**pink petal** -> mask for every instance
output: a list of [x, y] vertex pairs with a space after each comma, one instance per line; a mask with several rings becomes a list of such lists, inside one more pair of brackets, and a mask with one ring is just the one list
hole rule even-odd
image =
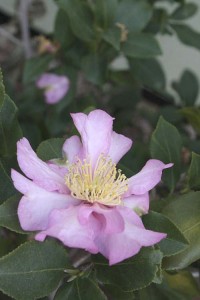
[[162, 233], [155, 232], [145, 229], [139, 216], [133, 211], [125, 207], [120, 206], [117, 208], [121, 215], [124, 219], [125, 224], [125, 228], [123, 232], [114, 234], [101, 234], [96, 238], [95, 242], [99, 249], [99, 252], [109, 259], [109, 264], [112, 265], [120, 262], [138, 253], [142, 246], [151, 246], [157, 243], [162, 239], [166, 237], [166, 234]]
[[[99, 230], [105, 234], [109, 234], [122, 232], [124, 229], [124, 221], [120, 214], [115, 207], [110, 208], [96, 203], [97, 204], [89, 205], [85, 204], [80, 208], [78, 216], [80, 224], [85, 224], [92, 221], [90, 220], [91, 216], [91, 215], [95, 218], [97, 222], [95, 223], [99, 223]], [[93, 226], [93, 224], [90, 225]]]
[[76, 114], [72, 114], [73, 121], [78, 130], [81, 135], [84, 151], [84, 155], [90, 157], [93, 165], [94, 166], [100, 154], [103, 153], [107, 155], [110, 147], [112, 130], [113, 118], [105, 112], [101, 110], [95, 110], [90, 112], [88, 116], [81, 113]]
[[47, 73], [45, 73], [41, 75], [36, 82], [36, 86], [39, 88], [46, 88], [48, 86], [55, 84], [57, 84], [59, 80], [60, 76], [59, 76], [55, 74]]
[[36, 83], [37, 87], [41, 88], [45, 88], [46, 90], [44, 94], [45, 95], [45, 99], [48, 104], [53, 104], [59, 102], [64, 96], [67, 92], [69, 88], [69, 79], [65, 76], [55, 75], [57, 74], [44, 73], [46, 74], [41, 75], [37, 81]]
[[74, 207], [70, 207], [67, 209], [59, 210], [55, 210], [51, 213], [50, 218], [48, 229], [36, 235], [35, 240], [43, 241], [47, 236], [51, 236], [56, 238], [63, 242], [63, 244], [69, 247], [75, 248], [79, 248], [84, 249], [92, 253], [97, 253], [98, 249], [94, 243], [95, 226], [95, 222], [93, 222], [94, 227], [88, 226], [91, 224], [80, 224], [78, 217], [78, 212], [81, 207], [78, 206]]
[[149, 193], [146, 193], [142, 195], [133, 195], [123, 199], [124, 206], [128, 207], [128, 208], [132, 209], [137, 213], [141, 214], [145, 214], [148, 213], [149, 207]]
[[132, 141], [128, 138], [123, 135], [117, 133], [113, 131], [112, 133], [111, 142], [111, 143], [108, 155], [110, 156], [113, 162], [118, 163], [118, 162], [130, 149], [132, 145]]
[[128, 179], [129, 189], [125, 196], [128, 196], [132, 194], [139, 195], [145, 194], [147, 192], [153, 188], [160, 182], [162, 174], [163, 169], [169, 168], [174, 165], [172, 163], [168, 164], [164, 164], [164, 163], [158, 160], [154, 159], [150, 159], [142, 169], [140, 172]]
[[11, 176], [14, 183], [15, 188], [23, 194], [24, 194], [19, 204], [18, 210], [18, 214], [21, 226], [25, 230], [33, 231], [38, 230], [43, 230], [47, 228], [48, 218], [52, 210], [57, 208], [66, 208], [72, 205], [78, 205], [79, 201], [68, 195], [61, 194], [54, 192], [49, 192], [38, 186], [33, 182], [25, 177], [14, 170], [12, 170]]
[[82, 156], [81, 151], [82, 153], [82, 144], [79, 137], [77, 136], [73, 136], [69, 138], [65, 141], [65, 142], [63, 146], [63, 152], [69, 162], [70, 163], [71, 163], [75, 162], [76, 158]]
[[32, 149], [27, 139], [26, 138], [22, 138], [17, 144], [17, 157], [19, 166], [26, 176], [33, 180], [35, 183], [49, 191], [58, 191], [62, 193], [67, 193], [68, 189], [62, 176], [58, 175], [58, 173], [53, 171], [46, 163], [39, 159], [35, 153]]

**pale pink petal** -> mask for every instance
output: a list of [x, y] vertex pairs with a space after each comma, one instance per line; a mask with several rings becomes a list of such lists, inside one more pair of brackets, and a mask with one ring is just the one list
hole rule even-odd
[[42, 74], [36, 82], [36, 86], [39, 88], [43, 88], [45, 89], [44, 96], [45, 94], [45, 99], [48, 104], [53, 104], [58, 102], [64, 97], [67, 92], [69, 88], [69, 79], [65, 76], [58, 75], [54, 74], [47, 73], [43, 74]]
[[117, 133], [113, 131], [112, 133], [111, 142], [110, 148], [108, 154], [111, 158], [113, 162], [118, 163], [118, 162], [130, 149], [132, 145], [132, 143], [131, 139], [128, 138], [123, 135]]
[[83, 145], [84, 149], [84, 155], [90, 157], [93, 165], [94, 166], [100, 154], [103, 153], [107, 155], [110, 147], [112, 130], [113, 118], [105, 112], [101, 110], [95, 110], [90, 112], [88, 116], [79, 113], [77, 114], [72, 114], [72, 116], [74, 123], [81, 135]]
[[149, 193], [146, 193], [142, 195], [132, 195], [128, 197], [123, 199], [123, 202], [124, 206], [128, 207], [136, 212], [140, 214], [144, 214], [148, 213], [149, 207]]
[[64, 164], [58, 164], [57, 159], [53, 160], [55, 159], [51, 160], [47, 162], [46, 162], [50, 169], [52, 170], [60, 176], [62, 176], [64, 178], [67, 173], [68, 173], [68, 169], [66, 164], [62, 163]]
[[[99, 230], [104, 232], [104, 234], [109, 234], [122, 232], [124, 229], [124, 221], [120, 214], [116, 208], [117, 207], [112, 207], [112, 208], [101, 205], [97, 204], [89, 205], [85, 204], [80, 208], [78, 216], [80, 224], [92, 223], [91, 220], [90, 221], [91, 216], [93, 216], [99, 224]], [[93, 226], [92, 224], [90, 225]]]
[[157, 232], [150, 231], [145, 229], [139, 216], [133, 211], [128, 208], [122, 206], [117, 208], [121, 215], [124, 219], [125, 224], [125, 228], [123, 232], [114, 234], [99, 234], [95, 241], [96, 245], [98, 246], [99, 252], [109, 259], [109, 264], [112, 265], [120, 262], [138, 253], [142, 246], [151, 246], [157, 243], [161, 240], [166, 237], [166, 234]]
[[66, 208], [70, 206], [79, 204], [79, 201], [68, 195], [61, 194], [54, 192], [49, 192], [38, 186], [33, 182], [25, 177], [14, 170], [12, 170], [11, 175], [15, 188], [23, 194], [24, 194], [19, 204], [18, 210], [18, 214], [21, 226], [25, 230], [33, 231], [38, 230], [43, 230], [47, 228], [48, 220], [49, 215], [53, 209], [60, 208]]
[[59, 81], [59, 76], [55, 74], [47, 73], [45, 73], [41, 75], [36, 82], [36, 86], [40, 88], [46, 88], [48, 86], [55, 84]]
[[33, 180], [35, 183], [49, 191], [58, 191], [63, 193], [67, 193], [68, 189], [65, 183], [64, 178], [63, 176], [58, 175], [58, 173], [53, 171], [47, 164], [37, 157], [37, 156], [31, 147], [27, 139], [23, 138], [17, 142], [17, 157], [19, 166], [26, 176]]
[[158, 160], [154, 159], [150, 159], [142, 169], [140, 172], [133, 176], [128, 180], [129, 189], [125, 196], [128, 196], [132, 194], [139, 195], [145, 194], [147, 192], [153, 188], [160, 182], [162, 174], [162, 172], [164, 169], [172, 167], [173, 165], [172, 163], [166, 164]]
[[63, 77], [64, 78], [61, 78], [59, 83], [55, 84], [47, 89], [44, 93], [45, 97], [46, 103], [50, 104], [54, 104], [59, 102], [65, 95], [68, 91], [69, 87], [69, 82], [67, 78]]
[[78, 156], [80, 158], [82, 155], [82, 144], [79, 137], [77, 136], [73, 136], [69, 138], [65, 141], [65, 142], [63, 146], [63, 151], [64, 155], [69, 162], [70, 163], [76, 162], [75, 161]]
[[[92, 253], [97, 253], [98, 249], [94, 243], [94, 239], [96, 223], [95, 219], [92, 226], [88, 223], [84, 224], [80, 224], [78, 218], [78, 214], [80, 207], [76, 206], [77, 207], [70, 207], [67, 209], [59, 210], [55, 210], [51, 213], [50, 218], [48, 229], [44, 231], [37, 234], [35, 238], [36, 240], [43, 241], [47, 236], [51, 236], [56, 238], [63, 242], [63, 244], [69, 247], [75, 248], [79, 248], [84, 249]], [[90, 217], [93, 218], [93, 216]]]

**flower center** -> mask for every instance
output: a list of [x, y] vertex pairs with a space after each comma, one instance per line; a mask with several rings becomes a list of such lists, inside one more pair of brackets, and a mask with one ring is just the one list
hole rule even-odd
[[71, 191], [72, 196], [78, 199], [85, 200], [91, 203], [97, 202], [109, 206], [113, 206], [121, 204], [121, 196], [127, 191], [128, 187], [128, 182], [126, 177], [121, 170], [117, 169], [115, 164], [113, 163], [111, 159], [101, 154], [98, 159], [95, 167], [93, 171], [91, 161], [89, 158], [82, 160], [78, 159], [76, 163], [71, 164], [68, 169], [68, 173], [65, 178], [66, 180], [66, 184]]

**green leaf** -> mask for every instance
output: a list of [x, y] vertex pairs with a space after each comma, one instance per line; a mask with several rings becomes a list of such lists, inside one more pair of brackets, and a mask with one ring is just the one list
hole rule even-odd
[[199, 91], [199, 85], [198, 80], [195, 74], [192, 72], [188, 70], [184, 71], [179, 81], [180, 82], [174, 82], [173, 81], [172, 86], [174, 89], [179, 95], [184, 105], [189, 106], [193, 106], [195, 102], [197, 99]]
[[167, 185], [171, 192], [174, 190], [176, 183], [180, 177], [181, 169], [181, 151], [182, 143], [180, 135], [176, 127], [164, 120], [164, 118], [160, 117], [156, 128], [152, 135], [151, 139], [150, 148], [152, 158], [158, 159], [166, 163], [174, 163], [173, 167], [166, 170], [162, 178], [166, 185]]
[[177, 20], [184, 20], [189, 18], [193, 16], [197, 11], [198, 10], [198, 6], [194, 3], [186, 3], [180, 6], [171, 14], [170, 19]]
[[52, 56], [50, 55], [45, 55], [38, 57], [39, 56], [30, 59], [26, 61], [24, 68], [23, 75], [23, 84], [25, 85], [36, 80], [38, 76], [47, 71], [48, 66], [52, 58]]
[[53, 300], [95, 300], [105, 300], [107, 299], [105, 295], [96, 282], [92, 279], [84, 277], [81, 277], [74, 280], [71, 282], [65, 283], [59, 288]]
[[191, 300], [199, 296], [200, 296], [200, 290], [197, 282], [190, 272], [188, 271], [180, 271], [180, 272], [173, 274], [165, 273], [165, 277], [167, 282], [168, 282], [169, 287], [175, 291], [179, 292], [180, 293], [185, 296], [185, 299], [191, 299]]
[[113, 266], [109, 266], [106, 260], [101, 256], [96, 255], [93, 259], [98, 280], [104, 284], [111, 284], [119, 286], [123, 290], [128, 292], [142, 288], [148, 285], [153, 281], [156, 274], [161, 263], [162, 258], [162, 254], [159, 250], [155, 250], [151, 248], [143, 248], [137, 255], [132, 258], [126, 260]]
[[2, 203], [10, 197], [16, 194], [16, 190], [15, 190], [14, 186], [10, 177], [11, 168], [14, 167], [15, 163], [16, 163], [15, 159], [7, 159], [9, 158], [3, 159], [4, 158], [0, 159], [0, 199], [0, 204]]
[[130, 58], [129, 61], [131, 69], [133, 76], [145, 85], [152, 89], [161, 90], [163, 91], [165, 88], [165, 83], [166, 85], [165, 78], [165, 74], [159, 62], [155, 59], [134, 59]]
[[176, 32], [179, 39], [182, 43], [188, 46], [194, 47], [195, 48], [199, 50], [200, 50], [200, 33], [195, 31], [195, 30], [186, 25], [172, 25], [172, 27]]
[[111, 45], [118, 51], [120, 50], [120, 41], [121, 33], [120, 29], [116, 26], [113, 26], [103, 33], [103, 36], [102, 36], [105, 41]]
[[182, 114], [192, 126], [199, 134], [200, 132], [200, 109], [195, 107], [186, 107], [188, 108], [184, 108], [179, 111], [182, 113]]
[[94, 6], [94, 10], [96, 22], [98, 23], [98, 26], [103, 27], [101, 28], [106, 29], [112, 25], [115, 17], [116, 12], [118, 5], [118, 1], [116, 0], [108, 0], [110, 1], [104, 0], [96, 0]]
[[191, 189], [198, 190], [200, 189], [200, 155], [195, 153], [192, 153], [192, 157], [190, 166], [188, 172], [188, 182]]
[[16, 117], [17, 111], [17, 109], [13, 101], [7, 96], [6, 96], [2, 105], [0, 108], [0, 142], [1, 140], [0, 147], [0, 155], [3, 156], [10, 156], [16, 152], [16, 142], [22, 137], [22, 133]]
[[143, 33], [135, 33], [133, 32], [128, 34], [128, 38], [127, 41], [122, 44], [122, 50], [125, 55], [129, 57], [138, 58], [147, 58], [162, 54], [161, 53], [161, 50], [158, 43], [154, 37], [154, 36], [149, 34]]
[[146, 25], [149, 21], [152, 15], [152, 8], [148, 1], [143, 0], [137, 1], [139, 0], [124, 0], [119, 2], [118, 8], [115, 20], [115, 22], [123, 24], [127, 27], [128, 31], [132, 31], [137, 32], [142, 30]]
[[123, 291], [119, 286], [107, 284], [103, 286], [103, 289], [106, 294], [108, 297], [108, 299], [123, 300], [131, 300], [135, 299], [135, 292], [133, 291], [129, 291], [131, 292]]
[[75, 35], [80, 39], [84, 41], [88, 42], [94, 39], [94, 33], [93, 28], [94, 28], [91, 15], [89, 9], [82, 1], [78, 0], [59, 0], [58, 3], [59, 6], [66, 11], [67, 14], [70, 21], [71, 28]]
[[149, 212], [148, 214], [143, 216], [143, 222], [146, 228], [150, 230], [166, 233], [167, 237], [160, 242], [158, 244], [164, 256], [170, 256], [180, 252], [185, 249], [188, 245], [188, 242], [178, 228], [165, 216], [161, 214], [154, 212]]
[[19, 201], [21, 197], [19, 194], [17, 194], [7, 199], [4, 203], [0, 205], [0, 226], [5, 227], [9, 229], [18, 233], [25, 233], [21, 228], [19, 222], [17, 213], [17, 209], [19, 204]]
[[200, 228], [199, 216], [200, 214], [200, 192], [192, 192], [178, 197], [176, 201], [172, 202], [164, 208], [163, 212], [171, 221], [177, 225], [177, 226], [187, 239], [189, 242], [189, 246], [179, 254], [172, 256], [168, 258], [164, 258], [164, 267], [169, 270], [182, 269], [188, 266], [192, 263], [200, 258], [200, 234], [199, 236]]
[[5, 96], [5, 88], [3, 82], [3, 77], [1, 69], [0, 70], [0, 108], [2, 106]]
[[100, 56], [96, 54], [89, 54], [83, 58], [82, 61], [82, 68], [87, 80], [93, 83], [93, 84], [100, 85], [104, 82], [105, 78], [106, 69], [105, 64], [106, 66], [105, 62], [103, 62]]
[[39, 157], [40, 158], [45, 161], [58, 158], [62, 159], [63, 155], [62, 154], [62, 147], [64, 143], [65, 139], [63, 138], [53, 138], [42, 142], [38, 147], [36, 152]]
[[56, 15], [55, 24], [54, 36], [57, 41], [59, 41], [63, 48], [67, 48], [70, 46], [74, 39], [74, 37], [70, 27], [69, 20], [67, 13], [64, 10], [60, 9]]
[[17, 300], [33, 300], [47, 295], [56, 289], [60, 281], [64, 276], [64, 271], [68, 264], [68, 260], [66, 252], [63, 247], [52, 241], [46, 241], [42, 243], [34, 241], [28, 242], [22, 245], [12, 252], [0, 259], [0, 290]]

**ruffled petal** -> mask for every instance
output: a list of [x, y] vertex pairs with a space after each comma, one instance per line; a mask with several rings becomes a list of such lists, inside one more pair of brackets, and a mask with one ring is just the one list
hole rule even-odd
[[154, 159], [150, 159], [142, 169], [140, 172], [130, 178], [129, 177], [128, 183], [129, 187], [128, 192], [124, 195], [127, 196], [134, 194], [136, 195], [140, 195], [144, 194], [153, 188], [160, 182], [162, 174], [163, 169], [169, 168], [173, 166], [173, 164], [172, 163], [166, 164], [158, 160]]
[[111, 142], [110, 148], [108, 154], [111, 158], [113, 162], [118, 163], [121, 158], [129, 151], [132, 145], [132, 143], [131, 139], [128, 138], [123, 135], [117, 133], [113, 131], [112, 133]]
[[73, 136], [69, 138], [68, 138], [63, 145], [63, 152], [69, 162], [70, 163], [76, 162], [75, 161], [77, 157], [81, 158], [82, 154], [82, 144], [79, 137], [77, 136]]
[[124, 221], [117, 209], [114, 207], [112, 208], [97, 204], [89, 205], [85, 204], [80, 208], [78, 216], [80, 224], [92, 223], [90, 219], [92, 217], [91, 216], [96, 219], [96, 224], [97, 222], [99, 230], [96, 234], [98, 237], [99, 232], [100, 231], [104, 233], [105, 234], [109, 234], [122, 232], [124, 229]]
[[79, 248], [84, 249], [92, 253], [97, 253], [98, 249], [94, 243], [94, 238], [96, 225], [96, 221], [91, 214], [90, 220], [93, 226], [88, 223], [84, 224], [80, 224], [78, 219], [78, 215], [80, 207], [76, 206], [77, 207], [70, 207], [67, 209], [55, 210], [51, 213], [50, 218], [48, 229], [39, 233], [34, 238], [39, 241], [43, 241], [47, 236], [51, 236], [56, 238], [63, 242], [63, 244], [69, 247], [75, 248]]
[[117, 208], [124, 220], [125, 225], [125, 229], [121, 233], [111, 234], [101, 234], [96, 238], [95, 242], [98, 247], [100, 253], [102, 253], [105, 257], [109, 259], [109, 264], [112, 265], [120, 262], [138, 253], [142, 246], [149, 246], [153, 245], [157, 243], [161, 240], [166, 237], [166, 234], [157, 232], [150, 231], [145, 229], [141, 220], [139, 216], [133, 211], [126, 207], [119, 206]]
[[49, 191], [58, 191], [62, 193], [67, 193], [68, 189], [64, 181], [64, 177], [63, 177], [57, 174], [59, 173], [53, 171], [47, 164], [37, 157], [37, 156], [31, 147], [27, 139], [23, 138], [17, 142], [17, 157], [19, 166], [26, 176], [33, 180], [35, 183]]
[[90, 112], [88, 116], [81, 113], [71, 114], [75, 125], [77, 128], [81, 136], [84, 150], [84, 155], [89, 156], [92, 162], [93, 166], [94, 166], [100, 154], [103, 153], [107, 155], [110, 147], [112, 130], [113, 118], [105, 112], [101, 110], [95, 110]]
[[132, 209], [136, 212], [140, 214], [144, 214], [148, 213], [149, 207], [149, 193], [146, 193], [142, 195], [133, 195], [123, 199], [124, 206], [128, 207], [128, 208]]
[[79, 201], [68, 195], [61, 194], [54, 192], [49, 192], [38, 186], [33, 182], [25, 177], [14, 170], [12, 170], [11, 175], [15, 188], [23, 194], [24, 194], [19, 204], [18, 210], [18, 214], [21, 226], [25, 230], [32, 231], [39, 230], [43, 230], [47, 228], [48, 218], [52, 210], [57, 208], [66, 208], [72, 205], [78, 205]]

